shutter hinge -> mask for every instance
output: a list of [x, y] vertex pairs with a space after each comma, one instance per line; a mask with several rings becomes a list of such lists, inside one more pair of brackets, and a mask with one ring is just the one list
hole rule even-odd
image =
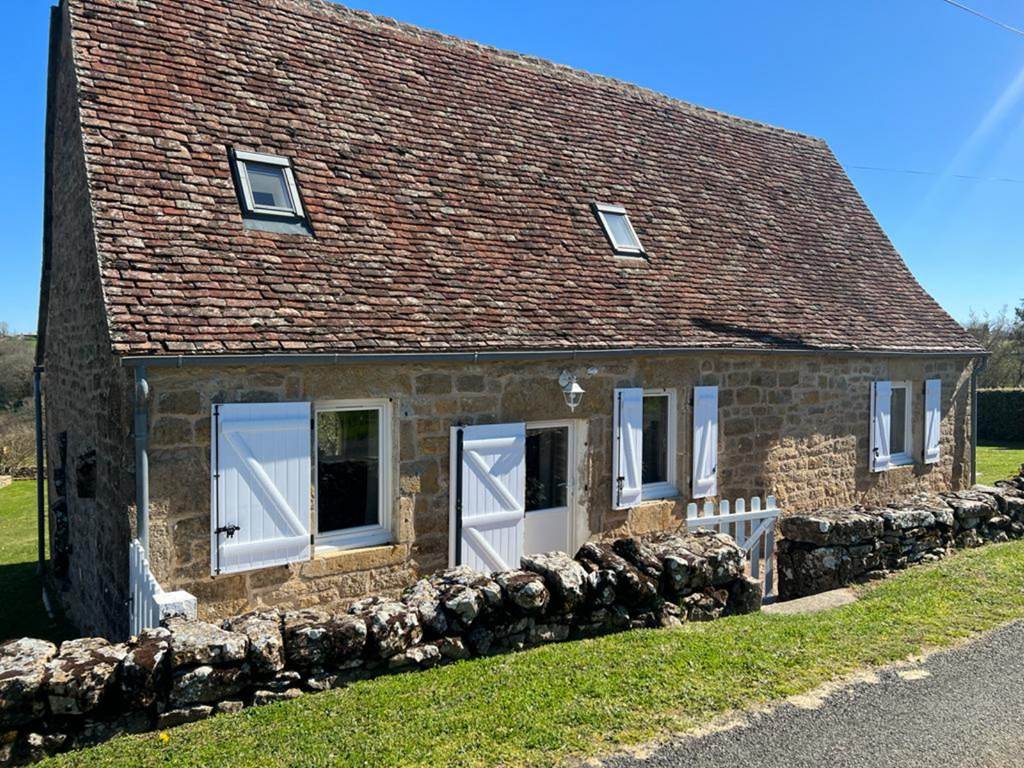
[[233, 538], [234, 534], [241, 529], [240, 526], [234, 524], [230, 524], [225, 526], [221, 526], [215, 529], [214, 533], [217, 535], [226, 534], [227, 538], [229, 539]]

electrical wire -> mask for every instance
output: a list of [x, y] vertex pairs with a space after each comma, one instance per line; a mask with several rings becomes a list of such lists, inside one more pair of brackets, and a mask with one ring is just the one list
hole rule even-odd
[[1018, 28], [998, 20], [954, 0], [942, 0], [942, 2], [964, 11], [1011, 32], [1024, 37], [1024, 31]]
[[966, 174], [945, 173], [941, 172], [867, 165], [846, 165], [848, 169], [926, 176], [954, 178], [958, 179], [988, 182], [1024, 184], [1024, 179], [1005, 177], [990, 177]]

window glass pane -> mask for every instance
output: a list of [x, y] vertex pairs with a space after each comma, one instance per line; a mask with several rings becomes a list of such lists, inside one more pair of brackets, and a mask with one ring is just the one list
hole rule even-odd
[[285, 171], [283, 167], [246, 162], [245, 164], [254, 204], [259, 207], [268, 207], [289, 210], [293, 208], [286, 181]]
[[380, 473], [379, 412], [375, 410], [321, 412], [317, 414], [317, 495], [318, 527], [320, 533], [379, 523], [379, 481]]
[[525, 451], [526, 473], [526, 512], [532, 511], [567, 506], [567, 470], [568, 428], [561, 428], [527, 430]]
[[642, 484], [668, 481], [668, 434], [669, 416], [668, 409], [669, 397], [661, 395], [656, 396], [644, 396], [643, 401], [643, 445], [642, 468]]
[[906, 452], [906, 406], [907, 390], [903, 387], [893, 387], [891, 391], [891, 420], [890, 453], [897, 454]]
[[639, 248], [639, 244], [631, 231], [625, 215], [617, 213], [604, 213], [603, 215], [615, 246], [621, 248]]

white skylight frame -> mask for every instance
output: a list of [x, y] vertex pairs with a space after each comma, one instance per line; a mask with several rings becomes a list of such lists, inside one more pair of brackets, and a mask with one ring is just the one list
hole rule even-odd
[[[242, 201], [246, 214], [265, 215], [301, 219], [305, 216], [290, 159], [270, 154], [235, 150], [234, 155], [235, 168], [241, 191]], [[291, 203], [290, 207], [269, 206], [256, 204], [253, 197], [248, 168], [249, 164], [270, 166], [283, 169], [285, 185]]]
[[[618, 255], [633, 256], [643, 256], [645, 251], [631, 222], [627, 211], [623, 206], [612, 204], [595, 202], [592, 207], [614, 252]], [[616, 239], [607, 217], [609, 215], [621, 215], [632, 237], [632, 243], [624, 243]]]

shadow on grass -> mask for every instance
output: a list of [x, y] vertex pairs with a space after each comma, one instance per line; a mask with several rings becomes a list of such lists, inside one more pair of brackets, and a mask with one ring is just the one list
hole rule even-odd
[[76, 635], [74, 629], [61, 614], [58, 607], [54, 605], [55, 617], [51, 619], [43, 604], [41, 580], [37, 572], [37, 565], [34, 561], [0, 565], [0, 642], [25, 636], [46, 639], [57, 643]]

